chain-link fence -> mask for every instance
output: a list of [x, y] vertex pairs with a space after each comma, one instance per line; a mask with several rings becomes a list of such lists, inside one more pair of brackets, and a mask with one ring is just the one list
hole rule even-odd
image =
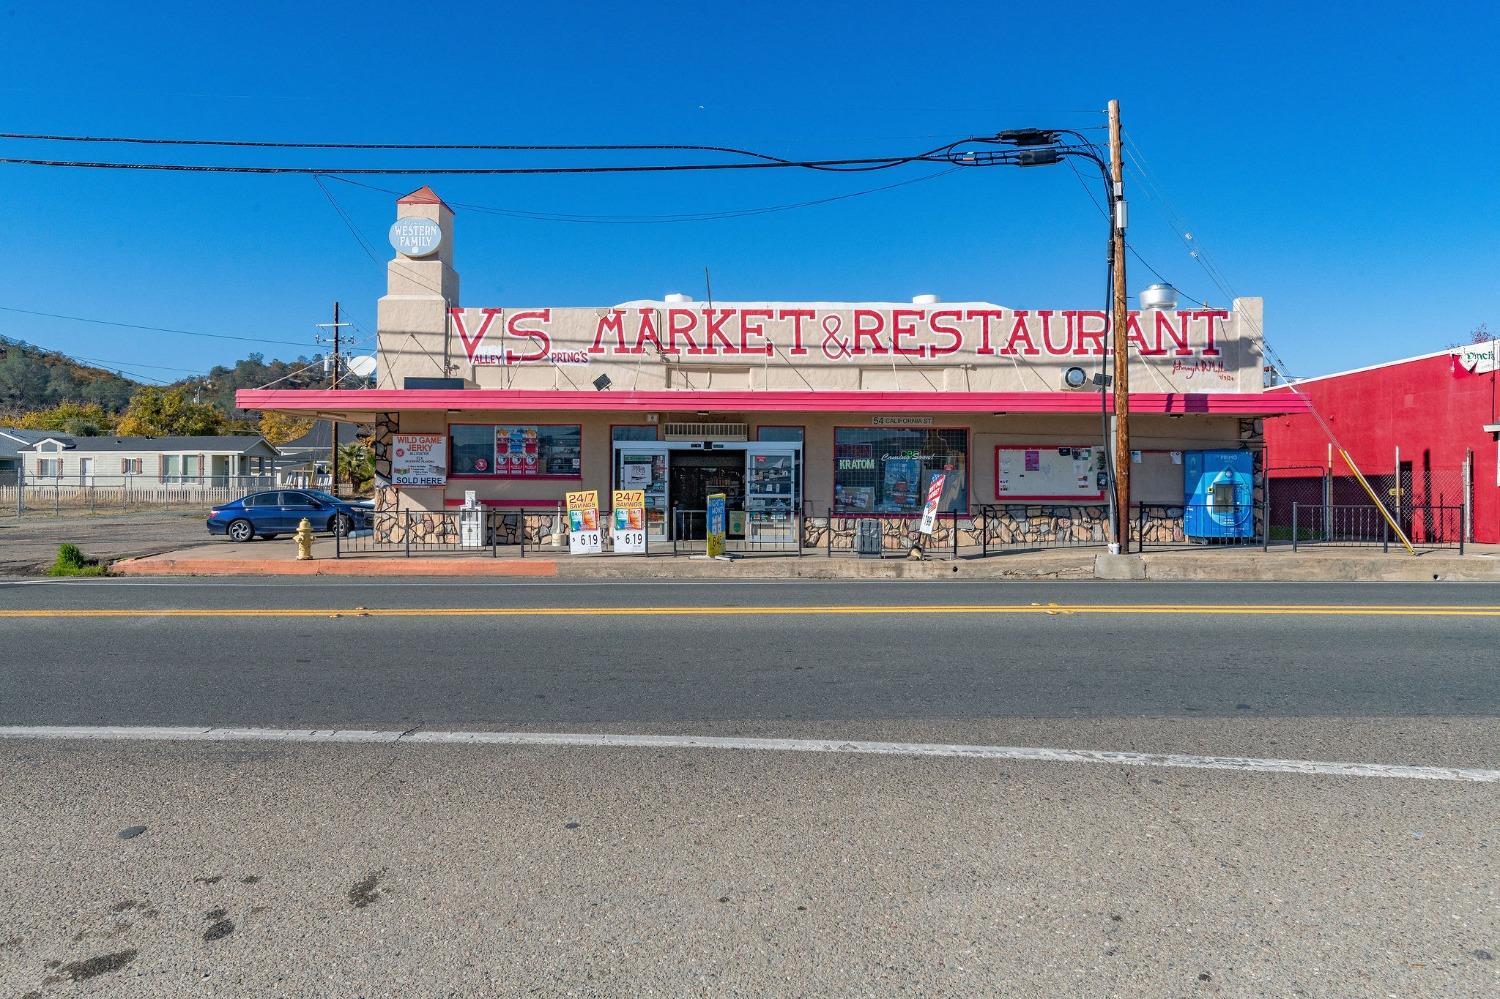
[[1445, 468], [1417, 467], [1404, 461], [1393, 471], [1365, 474], [1362, 481], [1352, 472], [1317, 466], [1285, 466], [1269, 469], [1266, 484], [1270, 541], [1300, 544], [1385, 544], [1386, 533], [1399, 546], [1398, 530], [1417, 548], [1448, 548], [1472, 540], [1470, 464]]

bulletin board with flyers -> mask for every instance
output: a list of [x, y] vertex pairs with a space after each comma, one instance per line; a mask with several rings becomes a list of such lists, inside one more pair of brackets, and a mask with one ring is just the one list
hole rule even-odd
[[996, 448], [996, 495], [1000, 501], [1098, 501], [1106, 496], [1101, 480], [1103, 469], [1103, 452], [1099, 446], [1079, 446], [1003, 445]]

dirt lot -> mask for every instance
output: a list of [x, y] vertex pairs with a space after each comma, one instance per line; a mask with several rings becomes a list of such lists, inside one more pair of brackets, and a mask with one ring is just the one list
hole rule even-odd
[[113, 559], [129, 555], [148, 554], [204, 544], [227, 544], [226, 539], [210, 537], [204, 525], [203, 511], [156, 512], [109, 515], [65, 514], [57, 517], [28, 514], [24, 517], [0, 517], [0, 574], [14, 575], [31, 573], [52, 562], [60, 544], [70, 542], [77, 545], [91, 558]]

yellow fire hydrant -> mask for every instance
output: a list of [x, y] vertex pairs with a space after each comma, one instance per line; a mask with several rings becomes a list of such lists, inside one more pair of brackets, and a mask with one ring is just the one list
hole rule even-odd
[[309, 519], [304, 517], [301, 520], [297, 529], [293, 534], [297, 545], [297, 560], [313, 560], [312, 547], [315, 536]]

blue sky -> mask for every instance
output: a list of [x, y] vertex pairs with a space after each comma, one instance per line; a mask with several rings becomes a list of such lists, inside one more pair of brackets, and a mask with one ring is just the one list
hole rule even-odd
[[[1445, 348], [1497, 316], [1500, 133], [1483, 98], [1494, 93], [1492, 60], [1500, 19], [1492, 5], [1158, 4], [1125, 13], [1118, 4], [916, 4], [877, 1], [845, 4], [353, 4], [259, 3], [225, 14], [200, 4], [16, 4], [0, 10], [7, 70], [0, 79], [5, 131], [311, 141], [484, 142], [686, 142], [743, 145], [794, 157], [917, 151], [959, 136], [1033, 125], [1102, 129], [1105, 101], [1119, 98], [1127, 131], [1167, 202], [1152, 197], [1134, 161], [1126, 163], [1132, 243], [1148, 262], [1191, 297], [1226, 302], [1171, 224], [1179, 216], [1236, 293], [1266, 298], [1266, 333], [1296, 374], [1312, 374]], [[336, 297], [363, 332], [373, 331], [394, 199], [378, 191], [328, 184], [382, 261], [371, 262], [312, 178], [79, 171], [1, 165], [6, 255], [0, 306], [278, 341], [267, 345], [141, 332], [0, 312], [0, 333], [166, 379], [259, 350], [272, 357], [308, 352]], [[566, 224], [460, 209], [455, 242], [465, 305], [596, 305], [678, 291], [702, 297], [705, 265], [717, 299], [904, 300], [917, 292], [1022, 307], [1094, 307], [1102, 300], [1104, 220], [1068, 168], [967, 170], [817, 207], [721, 221], [668, 224]], [[432, 178], [447, 201], [538, 212], [596, 215], [661, 215], [752, 208], [830, 197], [934, 174], [934, 165], [858, 176], [775, 171], [618, 177]], [[318, 165], [434, 165], [439, 154], [173, 151], [0, 141], [4, 155]], [[587, 156], [554, 152], [506, 160], [541, 165]], [[416, 188], [424, 178], [361, 178], [390, 190]], [[508, 154], [457, 154], [443, 162], [482, 166]], [[1156, 278], [1130, 258], [1132, 293]]]

